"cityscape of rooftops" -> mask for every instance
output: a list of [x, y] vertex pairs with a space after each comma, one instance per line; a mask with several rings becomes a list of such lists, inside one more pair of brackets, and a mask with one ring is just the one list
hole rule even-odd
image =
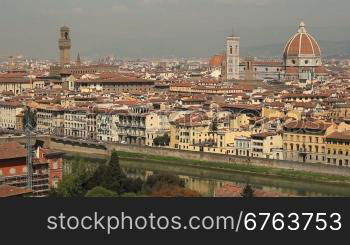
[[0, 197], [255, 197], [350, 197], [350, 42], [349, 1], [339, 0], [331, 9], [329, 0], [288, 1], [284, 0], [149, 0], [113, 1], [109, 0], [43, 1], [1, 0], [0, 16]]

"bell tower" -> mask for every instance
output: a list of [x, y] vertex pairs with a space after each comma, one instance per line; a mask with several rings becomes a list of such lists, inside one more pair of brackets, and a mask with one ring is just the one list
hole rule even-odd
[[65, 65], [70, 64], [70, 52], [71, 46], [70, 31], [68, 27], [64, 26], [60, 29], [59, 47], [60, 53], [60, 64], [61, 66]]
[[232, 36], [227, 37], [226, 42], [226, 81], [232, 80], [234, 79], [238, 80], [239, 78], [239, 72], [240, 52], [240, 37], [236, 37], [233, 33]]

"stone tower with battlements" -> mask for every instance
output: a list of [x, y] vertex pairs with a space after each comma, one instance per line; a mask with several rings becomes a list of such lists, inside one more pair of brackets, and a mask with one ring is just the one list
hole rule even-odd
[[65, 27], [61, 27], [60, 32], [59, 44], [60, 56], [60, 64], [61, 66], [65, 65], [70, 64], [70, 52], [71, 46], [70, 31], [68, 27], [64, 26]]
[[237, 37], [233, 35], [226, 38], [226, 58], [225, 62], [226, 64], [226, 68], [225, 70], [226, 74], [225, 80], [227, 81], [234, 80], [238, 80], [239, 78], [239, 72], [240, 52], [240, 37]]

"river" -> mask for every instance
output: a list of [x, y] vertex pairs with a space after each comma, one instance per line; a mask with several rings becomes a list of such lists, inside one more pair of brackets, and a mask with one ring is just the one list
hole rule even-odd
[[[144, 180], [150, 175], [163, 172], [176, 175], [183, 179], [187, 188], [197, 191], [203, 196], [208, 197], [213, 197], [215, 194], [215, 190], [227, 184], [233, 184], [243, 186], [249, 183], [251, 185], [256, 189], [261, 189], [266, 191], [283, 193], [294, 196], [307, 197], [350, 197], [350, 185], [342, 184], [334, 184], [322, 183], [276, 177], [255, 175], [230, 172], [223, 170], [204, 169], [196, 167], [186, 166], [180, 166], [149, 161], [138, 161], [121, 159], [120, 164], [128, 176], [134, 178], [140, 178]], [[102, 162], [106, 160], [86, 158], [84, 159], [90, 162]]]
[[213, 197], [216, 189], [230, 183], [243, 186], [249, 183], [256, 189], [260, 189], [273, 192], [279, 192], [295, 196], [328, 197], [350, 197], [350, 185], [332, 184], [328, 184], [295, 180], [266, 176], [260, 176], [245, 174], [240, 174], [229, 172], [222, 170], [210, 170], [187, 166], [179, 168], [178, 166], [166, 165], [154, 162], [141, 162], [121, 160], [120, 163], [127, 174], [131, 177], [145, 179], [154, 173], [165, 172], [177, 175], [185, 181], [186, 187], [199, 192], [202, 196], [209, 197]]

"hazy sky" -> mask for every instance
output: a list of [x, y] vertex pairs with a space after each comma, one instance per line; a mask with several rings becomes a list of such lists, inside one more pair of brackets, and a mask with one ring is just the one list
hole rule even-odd
[[71, 27], [72, 46], [72, 57], [79, 51], [82, 57], [113, 54], [122, 57], [193, 56], [201, 57], [223, 51], [225, 37], [232, 32], [232, 27], [241, 38], [241, 45], [245, 47], [284, 43], [296, 30], [301, 19], [305, 20], [308, 30], [319, 40], [350, 40], [350, 19], [349, 14], [350, 0], [0, 0], [0, 57], [12, 54], [22, 54], [33, 57], [57, 58], [58, 54], [57, 39], [60, 26], [65, 25]]

